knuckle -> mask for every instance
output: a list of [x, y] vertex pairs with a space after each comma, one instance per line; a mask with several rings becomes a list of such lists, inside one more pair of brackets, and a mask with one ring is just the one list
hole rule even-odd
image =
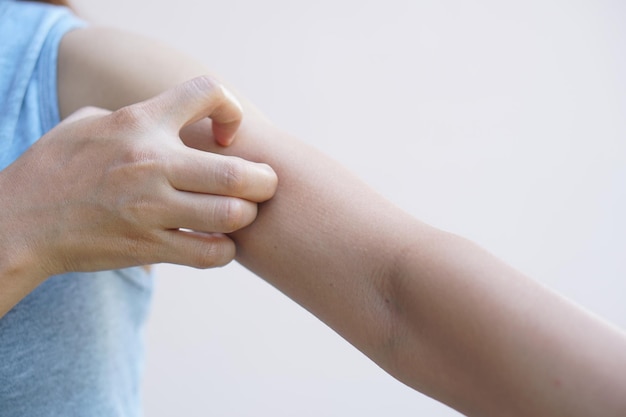
[[97, 107], [93, 106], [87, 106], [79, 109], [72, 113], [71, 117], [79, 118], [83, 118], [95, 115], [103, 114], [105, 111]]
[[148, 142], [143, 141], [137, 138], [137, 140], [125, 141], [122, 143], [117, 151], [117, 159], [129, 176], [129, 181], [135, 180], [137, 176], [144, 177], [145, 174], [154, 175], [156, 172], [167, 173], [170, 168], [171, 163], [168, 157], [168, 153], [166, 149], [153, 146]]
[[221, 176], [221, 182], [229, 195], [234, 195], [239, 196], [245, 187], [245, 169], [241, 161], [237, 159], [232, 159], [227, 161], [219, 172]]
[[207, 75], [201, 75], [189, 81], [189, 85], [195, 89], [201, 92], [208, 93], [214, 93], [218, 91], [221, 91], [220, 87], [220, 83], [211, 76]]
[[149, 260], [149, 254], [154, 251], [155, 244], [149, 239], [144, 236], [134, 239], [130, 239], [126, 245], [125, 250], [125, 256], [130, 260], [129, 264], [133, 265], [137, 265], [145, 263], [148, 258]]
[[231, 246], [233, 245], [228, 241], [223, 241], [213, 241], [197, 246], [198, 249], [192, 256], [191, 262], [193, 267], [201, 269], [206, 269], [225, 265], [234, 259], [234, 251]]
[[115, 111], [109, 116], [113, 124], [117, 126], [131, 128], [137, 128], [142, 126], [150, 115], [146, 106], [141, 103], [127, 106]]
[[166, 162], [162, 156], [154, 150], [140, 146], [134, 146], [127, 150], [127, 156], [131, 161], [135, 163], [137, 171], [142, 174], [147, 173], [161, 172], [166, 169]]
[[87, 106], [78, 109], [71, 114], [62, 121], [63, 124], [72, 123], [80, 121], [84, 121], [94, 119], [100, 117], [109, 115], [111, 112], [108, 110], [92, 106]]
[[131, 224], [139, 230], [144, 230], [139, 226], [151, 224], [154, 218], [158, 218], [158, 216], [163, 210], [160, 203], [150, 198], [141, 191], [139, 193], [133, 196], [129, 196], [122, 199], [122, 203], [117, 207], [121, 217], [124, 218]]
[[232, 232], [240, 228], [246, 224], [244, 202], [238, 199], [228, 198], [223, 203], [221, 223], [223, 231], [227, 233]]

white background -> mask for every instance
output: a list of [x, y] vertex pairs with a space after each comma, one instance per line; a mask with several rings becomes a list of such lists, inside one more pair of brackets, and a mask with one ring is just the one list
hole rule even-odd
[[[422, 220], [471, 238], [526, 273], [626, 329], [626, 196], [626, 3], [619, 1], [570, 1], [404, 0], [229, 1], [75, 0], [79, 13], [100, 24], [120, 27], [163, 40], [199, 58], [262, 108], [276, 123], [332, 155], [397, 204]], [[154, 308], [147, 334], [148, 351], [144, 398], [146, 416], [456, 416], [455, 412], [397, 383], [306, 311], [236, 264], [219, 270], [201, 271], [159, 265]]]

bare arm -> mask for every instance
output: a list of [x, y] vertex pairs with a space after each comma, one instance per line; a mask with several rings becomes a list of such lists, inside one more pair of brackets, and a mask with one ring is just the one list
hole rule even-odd
[[270, 127], [260, 135], [262, 122], [246, 123], [236, 145], [227, 151], [269, 162], [277, 171], [280, 181], [276, 198], [262, 206], [257, 222], [235, 234], [239, 261], [303, 305], [393, 375], [409, 385], [470, 415], [568, 416], [597, 414], [600, 408], [608, 415], [621, 416], [625, 410], [626, 377], [616, 369], [626, 370], [626, 340], [623, 334], [499, 261], [472, 242], [421, 223], [381, 198], [328, 158]]
[[[256, 223], [232, 235], [237, 246], [238, 260], [315, 314], [398, 379], [470, 415], [569, 415], [623, 415], [626, 408], [623, 398], [626, 390], [626, 343], [624, 335], [512, 269], [468, 241], [425, 225], [390, 204], [330, 159], [270, 124], [249, 104], [235, 145], [223, 150], [206, 141], [209, 124], [205, 120], [186, 130], [184, 138], [189, 145], [269, 163], [279, 175], [279, 187], [275, 198], [261, 206]], [[64, 45], [61, 64], [61, 106], [67, 112], [87, 104], [116, 108], [147, 97], [206, 70], [173, 51], [153, 47], [151, 43], [119, 33], [90, 29], [68, 35]], [[95, 41], [113, 52], [105, 61], [90, 52]], [[98, 71], [82, 71], [97, 66]]]

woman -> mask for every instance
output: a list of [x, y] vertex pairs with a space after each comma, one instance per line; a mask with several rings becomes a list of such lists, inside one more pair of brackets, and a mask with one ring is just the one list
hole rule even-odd
[[[44, 136], [59, 120], [56, 67], [58, 44], [65, 32], [83, 25], [65, 9], [37, 4], [1, 1], [0, 6], [1, 55], [0, 78], [3, 107], [0, 136], [0, 185], [2, 192], [0, 231], [0, 364], [0, 416], [35, 415], [135, 415], [139, 413], [139, 376], [142, 363], [141, 333], [151, 293], [151, 280], [140, 264], [167, 261], [202, 267], [218, 266], [230, 261], [234, 255], [234, 243], [224, 234], [249, 224], [256, 215], [256, 202], [272, 197], [277, 179], [267, 166], [189, 149], [181, 143], [177, 133], [182, 125], [206, 116], [213, 117], [215, 140], [228, 145], [240, 122], [241, 108], [225, 90], [208, 78], [189, 83], [149, 103], [107, 117], [102, 110], [84, 109]], [[144, 127], [128, 125], [133, 112], [144, 112]], [[167, 165], [150, 163], [154, 157], [167, 160]], [[190, 233], [180, 228], [212, 233]]]
[[[224, 148], [210, 140], [212, 128], [217, 142], [222, 138], [206, 118], [184, 128], [180, 135], [187, 146], [270, 164], [280, 179], [275, 198], [263, 204], [254, 223], [230, 235], [237, 246], [237, 259], [315, 314], [399, 380], [470, 415], [623, 415], [625, 408], [622, 396], [626, 382], [620, 371], [626, 365], [624, 336], [508, 267], [469, 242], [416, 221], [381, 198], [333, 162], [274, 127], [251, 105], [245, 104], [243, 122], [232, 145]], [[62, 118], [87, 104], [114, 110], [148, 98], [207, 71], [204, 67], [173, 51], [166, 51], [150, 42], [130, 35], [103, 29], [83, 28], [65, 34], [59, 50], [59, 104]], [[84, 136], [91, 130], [124, 134], [145, 145], [145, 129], [168, 112], [154, 114], [156, 108], [171, 108], [168, 104], [185, 102], [171, 98], [182, 96], [171, 92], [140, 106], [87, 121], [96, 125], [63, 125], [64, 131]], [[101, 392], [109, 392], [118, 375], [96, 370]], [[40, 396], [23, 385], [7, 398], [36, 402]], [[100, 410], [111, 407], [112, 401], [137, 388], [124, 386], [100, 403]], [[141, 160], [158, 167], [164, 155], [140, 151]], [[269, 178], [263, 196], [239, 195], [243, 200], [262, 201], [273, 193]], [[57, 381], [56, 390], [73, 391], [73, 381]], [[78, 404], [81, 394], [72, 393], [64, 406]], [[151, 256], [151, 262], [168, 260], [162, 251]], [[99, 356], [110, 368], [112, 355], [107, 352]], [[78, 158], [71, 158], [62, 168], [71, 169]], [[77, 279], [68, 278], [61, 287], [62, 292]], [[86, 352], [100, 349], [101, 343], [84, 348]], [[111, 323], [101, 330], [106, 333], [117, 326]], [[32, 338], [37, 345], [55, 344]], [[69, 414], [72, 408], [65, 408], [57, 413]], [[190, 225], [185, 228], [213, 231], [197, 227]], [[88, 238], [79, 239], [87, 247]], [[124, 400], [132, 404], [132, 394]]]

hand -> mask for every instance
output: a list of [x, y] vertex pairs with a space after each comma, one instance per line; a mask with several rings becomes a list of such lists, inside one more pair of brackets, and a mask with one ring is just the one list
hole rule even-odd
[[200, 151], [186, 147], [179, 138], [180, 129], [208, 116], [212, 119], [212, 131], [215, 141], [225, 146], [230, 143], [241, 121], [241, 108], [219, 84], [207, 77], [199, 77], [152, 99], [111, 113], [100, 109], [84, 109], [71, 116], [43, 137], [9, 167], [0, 173], [0, 188], [2, 192], [0, 228], [0, 261], [35, 272], [42, 278], [67, 271], [91, 271], [162, 262], [176, 263], [203, 268], [226, 264], [234, 258], [234, 243], [224, 234], [245, 227], [256, 218], [256, 203], [272, 198], [277, 182], [275, 173], [266, 165]]

